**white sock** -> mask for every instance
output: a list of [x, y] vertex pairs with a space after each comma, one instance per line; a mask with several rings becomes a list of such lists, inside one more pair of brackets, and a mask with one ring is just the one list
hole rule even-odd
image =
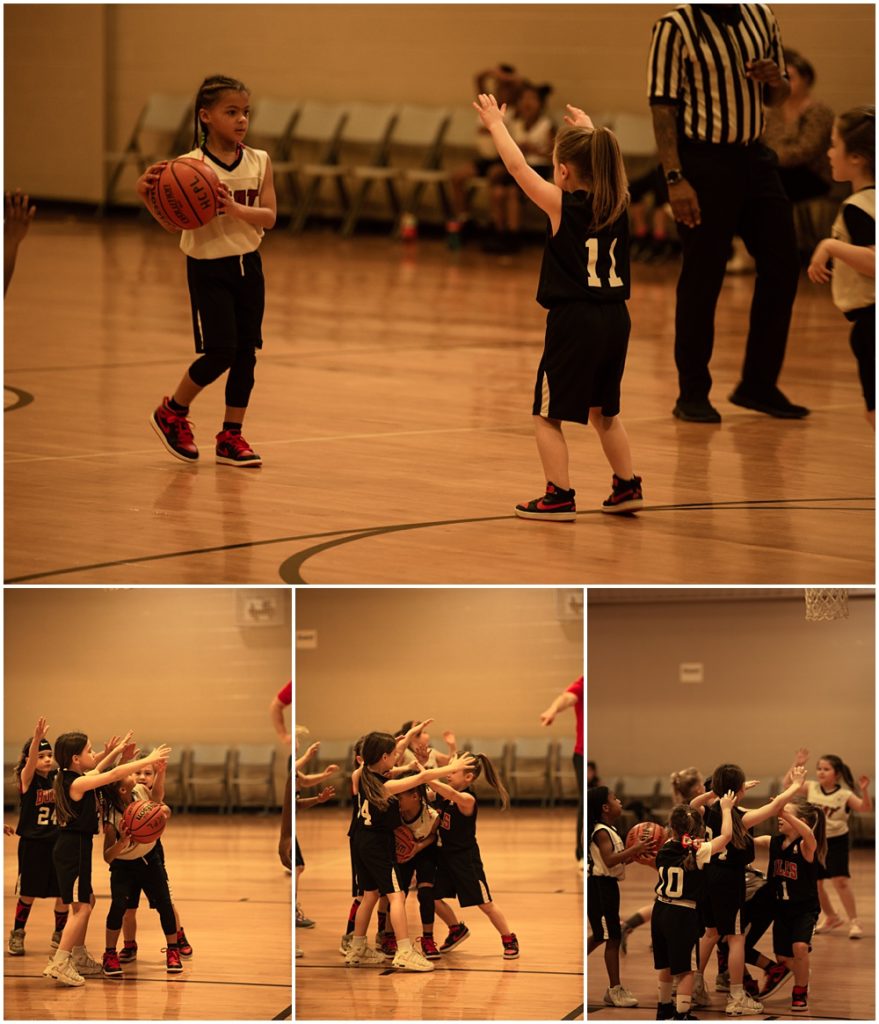
[[687, 1014], [691, 1007], [691, 996], [678, 993], [676, 997], [676, 1009], [678, 1014]]
[[673, 982], [669, 981], [668, 982], [660, 981], [658, 984], [658, 990], [659, 994], [658, 999], [659, 1003], [666, 1004], [670, 1003], [672, 1000], [672, 996]]
[[402, 939], [397, 939], [397, 945], [398, 951], [404, 952], [412, 950], [412, 944], [410, 938], [406, 938]]
[[354, 935], [352, 938], [351, 948], [355, 950], [361, 950], [365, 949], [366, 945], [366, 936], [358, 936]]
[[744, 994], [744, 989], [742, 984], [737, 985], [730, 983], [730, 998], [738, 1000], [742, 998]]
[[59, 947], [56, 951], [53, 958], [53, 962], [61, 964], [71, 957], [72, 953]]

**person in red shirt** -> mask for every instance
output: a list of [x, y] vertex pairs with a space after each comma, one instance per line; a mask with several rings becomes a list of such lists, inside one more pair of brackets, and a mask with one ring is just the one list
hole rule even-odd
[[540, 716], [541, 723], [545, 726], [550, 726], [560, 711], [573, 707], [576, 715], [576, 738], [573, 756], [573, 763], [578, 784], [579, 798], [576, 840], [576, 855], [581, 871], [583, 867], [583, 804], [584, 756], [583, 695], [584, 677], [581, 676], [557, 697], [552, 703]]
[[[279, 857], [284, 867], [288, 870], [292, 869], [291, 851], [292, 841], [292, 765], [288, 762], [288, 778], [286, 786], [282, 810], [281, 830], [279, 841]], [[291, 744], [291, 735], [287, 730], [284, 718], [284, 708], [289, 706], [292, 702], [292, 681], [289, 681], [278, 693], [273, 699], [270, 705], [270, 715], [276, 732], [285, 744]]]

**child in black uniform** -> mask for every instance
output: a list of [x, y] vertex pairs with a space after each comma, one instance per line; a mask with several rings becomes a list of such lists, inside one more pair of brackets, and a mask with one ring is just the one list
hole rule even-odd
[[[509, 807], [509, 796], [488, 757], [483, 754], [476, 754], [473, 766], [460, 768], [448, 776], [448, 784], [433, 782], [431, 787], [437, 794], [436, 808], [440, 815], [439, 842], [439, 862], [435, 894], [437, 905], [445, 908], [444, 899], [456, 897], [461, 908], [475, 906], [483, 912], [501, 935], [504, 959], [519, 958], [519, 948], [516, 935], [511, 931], [504, 915], [492, 901], [476, 838], [477, 798], [469, 787], [483, 772], [486, 780], [500, 795], [503, 811]], [[468, 937], [470, 931], [463, 922], [457, 922], [440, 948], [440, 953], [449, 952]]]
[[53, 784], [56, 770], [52, 768], [52, 747], [46, 738], [47, 726], [45, 718], [39, 718], [33, 737], [24, 744], [20, 760], [14, 771], [18, 784], [20, 799], [19, 821], [15, 832], [20, 837], [18, 849], [18, 896], [13, 929], [9, 935], [8, 952], [15, 956], [24, 955], [25, 926], [35, 898], [55, 897], [55, 925], [50, 944], [56, 949], [69, 913], [60, 899], [52, 854], [58, 831], [54, 808]]
[[[701, 871], [714, 855], [719, 854], [726, 848], [732, 836], [731, 810], [735, 801], [734, 793], [729, 792], [719, 801], [722, 812], [722, 827], [719, 835], [703, 842], [704, 824], [699, 813], [682, 804], [675, 807], [669, 817], [670, 838], [660, 849], [655, 860], [659, 877], [655, 890], [657, 895], [651, 923], [654, 965], [659, 974], [659, 993], [656, 1019], [693, 1019], [690, 1012], [694, 971], [698, 966], [699, 940], [702, 926], [696, 903], [702, 887]], [[678, 980], [676, 1006], [672, 1002], [673, 976]]]
[[53, 859], [62, 900], [72, 908], [56, 953], [42, 974], [74, 987], [84, 984], [83, 974], [102, 975], [102, 966], [90, 957], [85, 947], [85, 939], [94, 898], [91, 882], [92, 838], [98, 832], [99, 818], [97, 789], [125, 777], [143, 764], [168, 758], [170, 747], [160, 746], [144, 759], [109, 768], [122, 752], [131, 737], [131, 733], [99, 761], [85, 733], [73, 732], [59, 736], [55, 748], [55, 757], [60, 769], [54, 781], [56, 815], [60, 828], [53, 852]]
[[515, 508], [521, 518], [568, 521], [576, 520], [575, 492], [570, 486], [567, 447], [561, 425], [563, 420], [594, 425], [614, 475], [612, 495], [601, 506], [604, 512], [631, 512], [643, 504], [641, 478], [634, 474], [628, 439], [620, 418], [620, 384], [624, 369], [630, 326], [626, 302], [629, 296], [628, 193], [625, 171], [617, 140], [608, 128], [594, 128], [586, 113], [569, 105], [568, 124], [558, 134], [553, 155], [554, 181], [546, 181], [528, 163], [503, 123], [504, 110], [491, 95], [480, 95], [474, 106], [490, 132], [504, 164], [528, 197], [549, 216], [549, 227], [536, 300], [548, 310], [545, 346], [537, 376], [533, 410], [538, 448], [547, 482], [545, 495]]
[[383, 775], [391, 770], [398, 756], [397, 741], [389, 734], [373, 732], [364, 737], [362, 749], [363, 765], [354, 772], [352, 783], [358, 795], [359, 810], [352, 840], [356, 873], [364, 896], [356, 913], [354, 933], [345, 961], [346, 966], [385, 964], [382, 952], [366, 947], [366, 933], [372, 912], [381, 895], [388, 895], [390, 915], [398, 947], [392, 966], [419, 971], [433, 971], [433, 965], [413, 948], [408, 936], [404, 894], [401, 890], [394, 871], [394, 829], [402, 824], [396, 794], [453, 773], [458, 769], [473, 767], [473, 759], [466, 756], [454, 759], [447, 767], [440, 767], [397, 779], [386, 779]]

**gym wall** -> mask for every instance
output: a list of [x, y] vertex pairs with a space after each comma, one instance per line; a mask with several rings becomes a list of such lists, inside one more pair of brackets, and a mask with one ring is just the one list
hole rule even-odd
[[[693, 764], [706, 773], [721, 762], [739, 763], [752, 778], [783, 777], [798, 747], [810, 748], [812, 778], [816, 758], [829, 753], [839, 755], [854, 771], [874, 778], [875, 750], [875, 600], [850, 598], [850, 618], [827, 622], [805, 622], [802, 590], [795, 590], [791, 599], [714, 600], [697, 594], [693, 603], [588, 603], [587, 755], [597, 763], [602, 780], [611, 784], [622, 775], [663, 775]], [[704, 683], [679, 683], [680, 663], [703, 663]]]
[[[646, 112], [646, 62], [652, 24], [674, 4], [456, 4], [258, 4], [209, 8], [199, 4], [5, 5], [5, 182], [46, 198], [99, 201], [103, 187], [102, 152], [124, 147], [144, 102], [151, 93], [193, 94], [204, 75], [224, 72], [247, 82], [254, 96], [415, 103], [458, 106], [472, 102], [473, 74], [497, 62], [511, 63], [534, 80], [553, 83], [552, 109], [571, 101], [593, 112]], [[873, 100], [874, 92], [874, 8], [872, 4], [776, 4], [784, 41], [811, 59], [817, 71], [816, 95], [838, 111]]]
[[356, 738], [368, 731], [396, 731], [403, 722], [421, 716], [436, 719], [428, 729], [434, 745], [443, 751], [442, 731], [452, 729], [459, 739], [549, 736], [562, 740], [565, 752], [572, 750], [575, 725], [573, 712], [564, 712], [548, 730], [539, 723], [539, 713], [583, 672], [583, 619], [561, 617], [559, 592], [552, 589], [453, 589], [299, 590], [296, 603], [296, 631], [316, 631], [316, 649], [297, 649], [295, 692], [297, 722], [311, 730], [308, 740]]

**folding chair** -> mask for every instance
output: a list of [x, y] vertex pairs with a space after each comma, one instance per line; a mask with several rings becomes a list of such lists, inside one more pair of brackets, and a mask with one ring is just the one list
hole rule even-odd
[[136, 122], [131, 137], [123, 152], [104, 152], [104, 163], [111, 167], [100, 213], [113, 201], [119, 181], [128, 164], [135, 164], [141, 174], [153, 163], [161, 159], [170, 158], [191, 149], [191, 133], [194, 123], [191, 97], [154, 94], [149, 97]]
[[334, 181], [342, 206], [343, 223], [352, 207], [345, 184], [345, 178], [349, 172], [349, 165], [343, 163], [341, 156], [343, 152], [350, 154], [352, 148], [362, 154], [365, 150], [369, 155], [368, 160], [355, 166], [386, 166], [390, 134], [393, 128], [397, 110], [396, 106], [385, 104], [379, 105], [358, 103], [349, 105], [339, 141], [339, 147], [334, 154], [334, 160], [316, 164], [307, 164], [300, 169], [300, 176], [310, 182], [292, 227], [295, 232], [301, 231], [307, 220], [311, 207], [324, 180]]
[[291, 206], [294, 206], [300, 197], [293, 172], [294, 164], [289, 158], [292, 132], [302, 105], [301, 101], [282, 99], [265, 98], [260, 100], [252, 116], [248, 141], [253, 140], [252, 144], [267, 151], [271, 159], [276, 190], [280, 180], [284, 179], [290, 192]]
[[386, 164], [355, 165], [350, 168], [351, 175], [359, 184], [347, 217], [343, 225], [342, 234], [348, 236], [353, 233], [371, 184], [376, 181], [384, 182], [393, 214], [393, 227], [397, 229], [402, 211], [400, 199], [395, 183], [401, 180], [404, 173], [398, 161], [420, 156], [420, 166], [425, 169], [436, 168], [439, 164], [443, 135], [449, 120], [449, 112], [443, 108], [406, 105], [401, 108], [395, 121], [387, 152], [385, 156]]
[[548, 806], [550, 795], [550, 768], [551, 740], [544, 738], [517, 739], [510, 744], [508, 785], [511, 797], [516, 800], [520, 799], [530, 783], [532, 790], [539, 792], [542, 806]]
[[231, 752], [228, 747], [215, 745], [196, 745], [189, 748], [186, 771], [184, 776], [185, 808], [186, 812], [194, 805], [201, 789], [207, 787], [219, 792], [217, 803], [221, 812], [229, 812], [230, 806], [229, 784]]
[[274, 745], [239, 745], [233, 752], [230, 779], [230, 788], [235, 809], [246, 806], [242, 797], [244, 790], [256, 791], [262, 798], [264, 812], [277, 805], [275, 789], [275, 767], [277, 751]]
[[13, 773], [16, 766], [19, 762], [21, 755], [21, 747], [13, 744], [4, 744], [4, 805], [18, 810], [19, 804], [19, 793], [17, 781]]
[[309, 179], [309, 186], [304, 192], [297, 177], [308, 168], [338, 162], [341, 131], [347, 116], [346, 106], [306, 100], [301, 106], [289, 137], [287, 180], [296, 205], [293, 211], [290, 227], [292, 231], [301, 231], [319, 190], [320, 182]]

